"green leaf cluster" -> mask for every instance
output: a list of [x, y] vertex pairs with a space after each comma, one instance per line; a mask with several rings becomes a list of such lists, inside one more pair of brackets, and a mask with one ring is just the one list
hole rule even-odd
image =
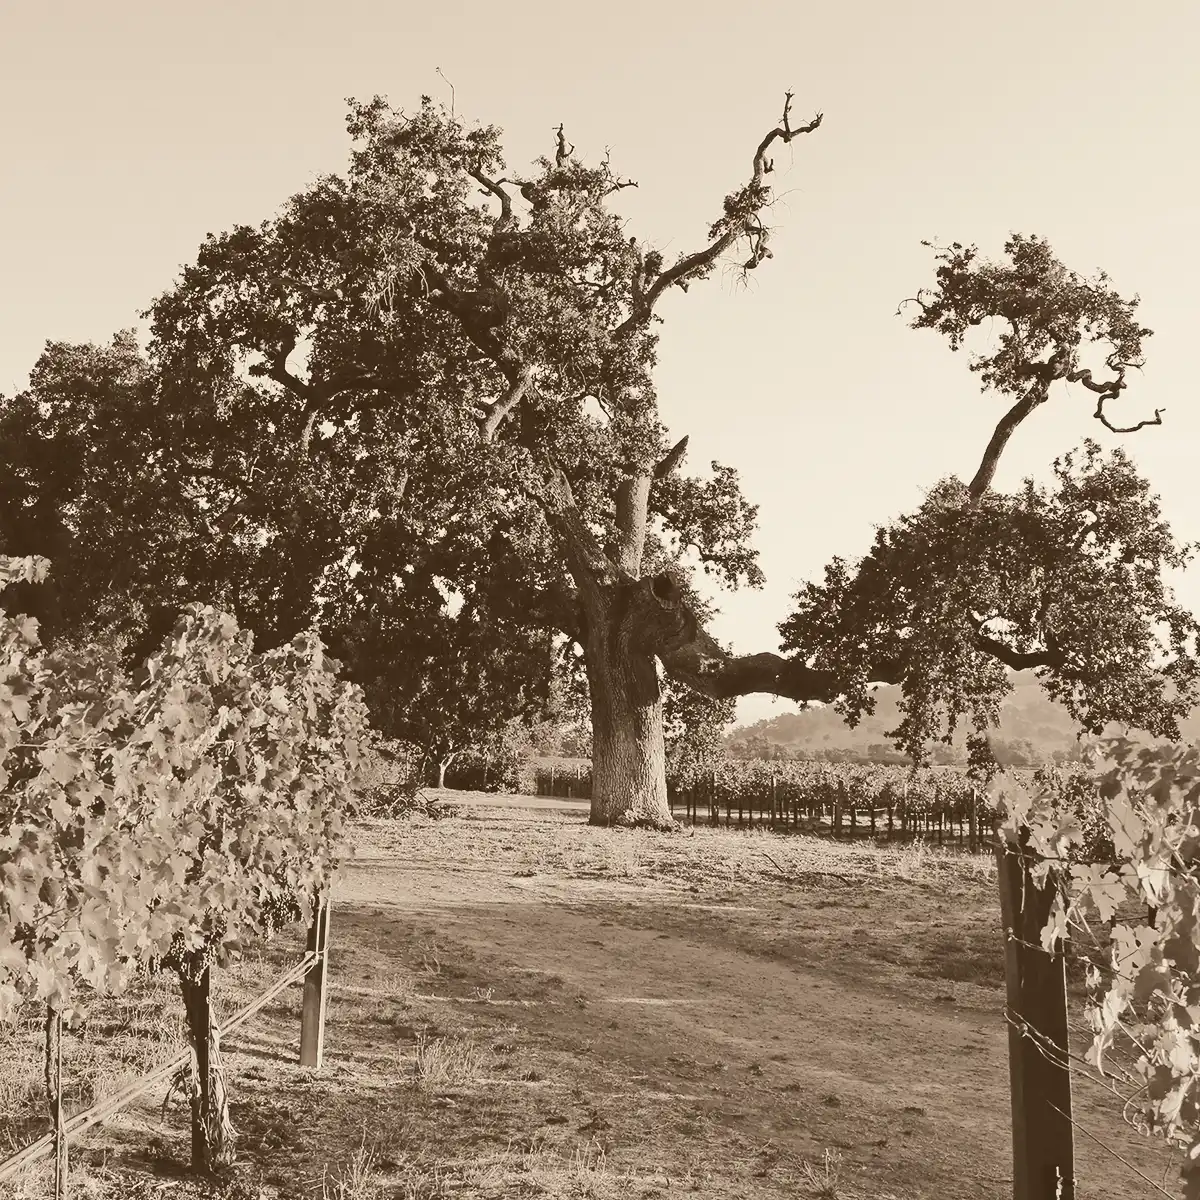
[[[81, 989], [107, 993], [125, 987], [138, 969], [175, 952], [234, 953], [245, 938], [274, 924], [282, 900], [294, 901], [303, 913], [330, 879], [343, 847], [343, 812], [356, 784], [358, 752], [366, 731], [366, 710], [357, 688], [336, 681], [336, 665], [313, 633], [299, 635], [286, 645], [259, 655], [231, 617], [206, 605], [187, 607], [157, 652], [129, 674], [111, 651], [41, 648], [34, 619], [0, 614], [0, 1020], [34, 998], [70, 1013]], [[44, 580], [49, 565], [44, 559], [0, 557], [0, 585]]]
[[[1103, 758], [1096, 766], [1093, 785], [1103, 803], [1111, 859], [1081, 861], [1078, 851], [1086, 836], [1085, 828], [1052, 787], [1019, 788], [1008, 780], [997, 790], [1003, 808], [1002, 835], [1012, 847], [1024, 841], [1039, 860], [1033, 877], [1057, 882], [1055, 902], [1043, 934], [1043, 946], [1051, 947], [1076, 927], [1092, 932], [1091, 922], [1110, 923], [1108, 964], [1090, 969], [1087, 1014], [1094, 1036], [1086, 1058], [1098, 1071], [1111, 1073], [1114, 1046], [1131, 1047], [1135, 1058], [1126, 1111], [1142, 1131], [1162, 1136], [1185, 1149], [1182, 1172], [1187, 1200], [1200, 1198], [1200, 748], [1172, 743], [1147, 744], [1127, 737], [1106, 741]], [[1156, 911], [1152, 924], [1128, 922], [1118, 914], [1131, 900]]]

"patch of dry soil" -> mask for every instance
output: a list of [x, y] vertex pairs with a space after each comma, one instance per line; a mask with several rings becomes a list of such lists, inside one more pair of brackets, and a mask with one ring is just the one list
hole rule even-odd
[[[645, 1132], [672, 1154], [700, 1129], [713, 1154], [737, 1153], [749, 1172], [748, 1146], [761, 1145], [790, 1162], [817, 1161], [829, 1147], [844, 1156], [843, 1179], [855, 1194], [936, 1197], [940, 1200], [998, 1200], [1011, 1194], [1007, 1043], [998, 988], [999, 931], [986, 886], [954, 894], [929, 883], [845, 878], [831, 867], [787, 880], [776, 872], [738, 880], [721, 870], [722, 847], [755, 835], [708, 834], [709, 870], [656, 870], [653, 855], [628, 841], [653, 835], [587, 829], [579, 803], [452, 795], [466, 806], [461, 819], [367, 842], [341, 888], [335, 920], [343, 938], [435, 946], [444, 998], [498, 1009], [528, 1037], [574, 1058], [578, 1071], [623, 1075], [639, 1093], [661, 1097], [664, 1126]], [[1076, 1085], [1076, 1119], [1156, 1180], [1164, 1174], [1165, 1151], [1127, 1130], [1108, 1096], [1095, 1087]], [[1126, 1200], [1155, 1192], [1081, 1135], [1077, 1149], [1080, 1195], [1097, 1200]], [[956, 973], [955, 939], [986, 943], [983, 972]], [[798, 1194], [757, 1169], [743, 1195]], [[759, 837], [758, 842], [779, 866], [799, 840]], [[547, 837], [569, 870], [538, 866]], [[589, 866], [588, 838], [613, 848]]]

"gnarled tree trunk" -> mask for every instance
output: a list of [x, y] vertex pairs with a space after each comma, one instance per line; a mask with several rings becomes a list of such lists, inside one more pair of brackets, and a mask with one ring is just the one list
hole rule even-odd
[[[763, 691], [800, 700], [832, 700], [841, 683], [829, 673], [770, 653], [732, 657], [704, 630], [677, 579], [667, 572], [643, 577], [640, 572], [647, 527], [647, 503], [652, 481], [651, 473], [629, 476], [618, 490], [616, 508], [619, 539], [609, 552], [602, 548], [578, 510], [569, 481], [558, 468], [549, 474], [543, 501], [547, 515], [562, 539], [576, 591], [568, 607], [575, 616], [562, 624], [583, 645], [591, 699], [593, 742], [592, 824], [634, 824], [661, 829], [676, 828], [667, 800], [663, 714], [659, 664], [676, 681], [717, 699]], [[653, 477], [662, 477], [677, 464], [687, 443], [684, 438], [654, 470]], [[889, 683], [897, 668], [890, 663], [877, 677]]]
[[438, 789], [444, 789], [446, 772], [452, 760], [452, 756], [438, 759], [436, 764], [437, 776], [436, 785]]
[[[654, 658], [644, 653], [624, 654], [607, 637], [588, 647], [587, 664], [593, 729], [591, 823], [602, 825], [617, 824], [665, 829], [676, 827], [667, 800], [662, 700], [658, 690]], [[643, 687], [647, 674], [655, 682], [652, 694]]]
[[192, 1051], [190, 1090], [192, 1152], [192, 1171], [205, 1175], [216, 1167], [231, 1164], [235, 1157], [235, 1136], [229, 1113], [217, 1031], [212, 1014], [210, 996], [210, 972], [207, 965], [198, 971], [187, 964], [178, 969]]

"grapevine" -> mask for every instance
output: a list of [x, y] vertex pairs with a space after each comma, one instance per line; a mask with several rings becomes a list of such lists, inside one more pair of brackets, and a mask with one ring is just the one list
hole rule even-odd
[[[807, 816], [832, 813], [837, 804], [850, 813], [890, 812], [894, 820], [914, 830], [933, 827], [940, 821], [967, 822], [973, 803], [980, 829], [990, 830], [999, 813], [984, 788], [963, 769], [954, 766], [913, 768], [901, 765], [841, 763], [801, 760], [724, 760], [712, 770], [692, 776], [668, 774], [668, 791], [676, 797], [688, 793], [721, 809], [753, 808], [757, 813], [769, 809], [772, 797], [776, 803]], [[1031, 786], [1050, 785], [1072, 806], [1098, 845], [1103, 846], [1103, 807], [1082, 763], [1064, 767], [1009, 771], [1006, 777], [1027, 782]], [[538, 792], [548, 794], [555, 790], [555, 777], [550, 770], [540, 768], [534, 773]], [[590, 795], [590, 772], [585, 768], [572, 782], [577, 795]]]
[[[1142, 745], [1127, 737], [1107, 741], [1092, 779], [1077, 785], [1090, 799], [1082, 804], [1049, 777], [1026, 789], [1006, 782], [996, 790], [1002, 812], [1001, 833], [1011, 845], [1025, 840], [1040, 859], [1031, 874], [1038, 884], [1055, 879], [1055, 900], [1041, 937], [1049, 950], [1074, 928], [1093, 934], [1095, 920], [1108, 928], [1108, 964], [1089, 968], [1086, 1014], [1094, 1035], [1086, 1059], [1100, 1074], [1111, 1074], [1114, 1047], [1131, 1048], [1136, 1058], [1125, 1111], [1138, 1129], [1184, 1148], [1185, 1200], [1200, 1199], [1200, 750], [1187, 745]], [[1116, 918], [1130, 900], [1155, 912], [1150, 923], [1132, 923]], [[1095, 819], [1091, 797], [1099, 798], [1103, 820]]]
[[[366, 711], [360, 691], [339, 681], [315, 633], [303, 633], [287, 645], [260, 655], [232, 618], [209, 607], [191, 604], [159, 651], [131, 676], [105, 650], [46, 651], [39, 645], [36, 620], [0, 612], [0, 1018], [11, 1019], [21, 1005], [38, 1000], [69, 1021], [83, 995], [119, 992], [143, 969], [166, 964], [179, 973], [198, 1062], [204, 1063], [193, 1109], [193, 1156], [208, 1166], [206, 1134], [196, 1141], [197, 1124], [228, 1134], [219, 1066], [210, 1071], [209, 967], [240, 952], [247, 939], [310, 913], [345, 848], [343, 818], [358, 781], [359, 749], [366, 732]], [[46, 578], [47, 560], [0, 558], [0, 585]]]

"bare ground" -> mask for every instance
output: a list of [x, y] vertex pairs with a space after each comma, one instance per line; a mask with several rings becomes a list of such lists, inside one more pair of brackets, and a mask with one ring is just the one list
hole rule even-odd
[[[242, 1150], [238, 1174], [215, 1190], [246, 1197], [330, 1196], [338, 1200], [533, 1197], [759, 1197], [999, 1199], [1011, 1194], [1007, 1044], [1002, 1018], [1002, 950], [991, 859], [702, 828], [679, 836], [590, 829], [580, 802], [454, 794], [463, 815], [432, 823], [365, 822], [334, 906], [326, 1067], [319, 1075], [294, 1067], [298, 988], [280, 998], [225, 1047]], [[161, 1123], [150, 1104], [89, 1135], [76, 1154], [80, 1196], [191, 1195], [204, 1190], [178, 1177], [187, 1146], [181, 1111]], [[1080, 1195], [1101, 1200], [1157, 1195], [1130, 1167], [1159, 1182], [1175, 1176], [1166, 1150], [1127, 1129], [1111, 1096], [1083, 1077], [1075, 1088]], [[227, 1006], [243, 1003], [296, 950], [293, 941], [223, 976]]]

